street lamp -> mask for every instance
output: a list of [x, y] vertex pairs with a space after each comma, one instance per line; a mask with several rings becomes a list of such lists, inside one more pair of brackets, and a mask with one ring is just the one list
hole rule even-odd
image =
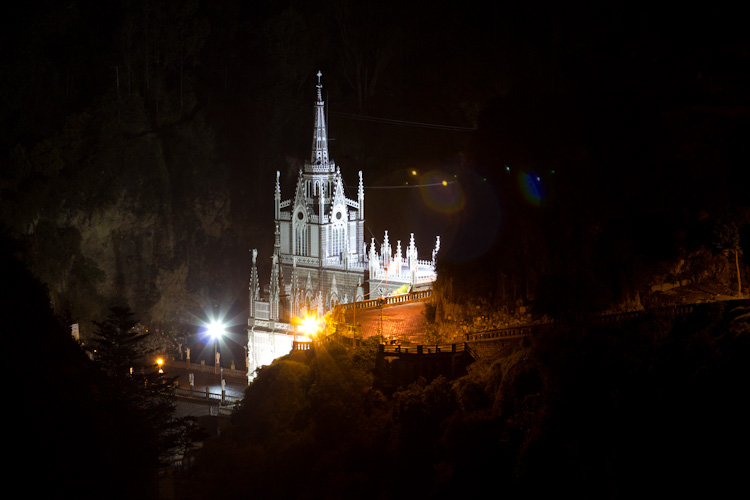
[[225, 326], [222, 322], [214, 320], [208, 325], [206, 330], [208, 334], [214, 341], [214, 349], [215, 369], [215, 373], [218, 373], [218, 369], [220, 364], [219, 359], [218, 351], [217, 347], [219, 339], [222, 338], [225, 333]]

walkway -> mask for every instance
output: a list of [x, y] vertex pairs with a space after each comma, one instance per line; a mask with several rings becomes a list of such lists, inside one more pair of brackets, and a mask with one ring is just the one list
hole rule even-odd
[[424, 302], [419, 301], [410, 303], [363, 309], [351, 309], [346, 311], [346, 324], [352, 324], [357, 323], [361, 325], [360, 331], [363, 340], [382, 333], [387, 340], [394, 339], [414, 343], [420, 343], [424, 336], [426, 325], [425, 310], [426, 306]]
[[[197, 417], [218, 415], [221, 407], [225, 408], [230, 407], [237, 401], [243, 398], [245, 389], [247, 385], [247, 377], [239, 375], [237, 371], [224, 370], [225, 390], [223, 403], [221, 399], [222, 394], [221, 375], [214, 372], [212, 367], [196, 364], [190, 364], [182, 362], [168, 362], [164, 367], [165, 377], [177, 377], [176, 404], [176, 417], [191, 416]], [[190, 376], [192, 372], [194, 384], [191, 397]]]

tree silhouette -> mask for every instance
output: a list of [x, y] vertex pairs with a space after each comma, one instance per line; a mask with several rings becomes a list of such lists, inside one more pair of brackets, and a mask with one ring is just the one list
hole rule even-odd
[[115, 306], [110, 309], [110, 315], [102, 322], [95, 322], [96, 328], [96, 338], [94, 339], [95, 353], [97, 359], [108, 375], [116, 379], [130, 378], [132, 368], [134, 363], [139, 362], [149, 353], [144, 347], [143, 342], [148, 335], [135, 329], [137, 322], [133, 317], [133, 312], [127, 307]]
[[737, 293], [738, 297], [742, 295], [741, 277], [740, 273], [739, 258], [743, 253], [741, 245], [740, 228], [736, 221], [726, 218], [722, 218], [716, 222], [714, 229], [714, 239], [713, 243], [715, 248], [721, 251], [729, 252], [734, 255], [738, 289]]
[[115, 306], [110, 309], [110, 313], [106, 320], [96, 323], [96, 336], [93, 342], [95, 360], [107, 377], [102, 401], [111, 416], [107, 421], [99, 422], [99, 430], [103, 438], [107, 439], [115, 452], [112, 458], [114, 470], [121, 471], [115, 479], [116, 487], [123, 498], [147, 498], [156, 488], [155, 482], [161, 467], [169, 464], [175, 453], [182, 452], [190, 445], [189, 433], [194, 429], [192, 418], [174, 418], [174, 379], [167, 378], [160, 374], [152, 357], [153, 352], [145, 342], [150, 334], [136, 330], [136, 321], [128, 306]]

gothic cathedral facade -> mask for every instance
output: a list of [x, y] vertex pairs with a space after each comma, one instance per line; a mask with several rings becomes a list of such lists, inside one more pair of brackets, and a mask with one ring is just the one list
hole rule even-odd
[[356, 199], [347, 198], [340, 169], [329, 156], [322, 90], [319, 71], [315, 104], [312, 154], [299, 172], [293, 198], [283, 200], [278, 171], [274, 193], [274, 245], [269, 286], [265, 292], [261, 290], [257, 267], [257, 249], [253, 249], [250, 283], [248, 333], [248, 377], [252, 380], [257, 369], [290, 352], [293, 342], [309, 340], [300, 330], [295, 319], [311, 315], [320, 319], [338, 304], [359, 301], [431, 286], [436, 277], [435, 262], [440, 242], [438, 235], [431, 260], [418, 260], [413, 232], [404, 257], [400, 240], [393, 254], [386, 230], [379, 252], [372, 237], [369, 252], [365, 238], [365, 191], [362, 172], [359, 171]]

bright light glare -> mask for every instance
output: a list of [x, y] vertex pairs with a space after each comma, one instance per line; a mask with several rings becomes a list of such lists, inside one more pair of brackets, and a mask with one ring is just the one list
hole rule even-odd
[[302, 330], [305, 335], [310, 336], [315, 335], [318, 331], [319, 327], [316, 318], [312, 316], [307, 315], [302, 319], [301, 326]]
[[212, 321], [207, 327], [207, 333], [214, 339], [219, 339], [224, 335], [225, 331], [225, 326], [222, 322], [218, 321]]

